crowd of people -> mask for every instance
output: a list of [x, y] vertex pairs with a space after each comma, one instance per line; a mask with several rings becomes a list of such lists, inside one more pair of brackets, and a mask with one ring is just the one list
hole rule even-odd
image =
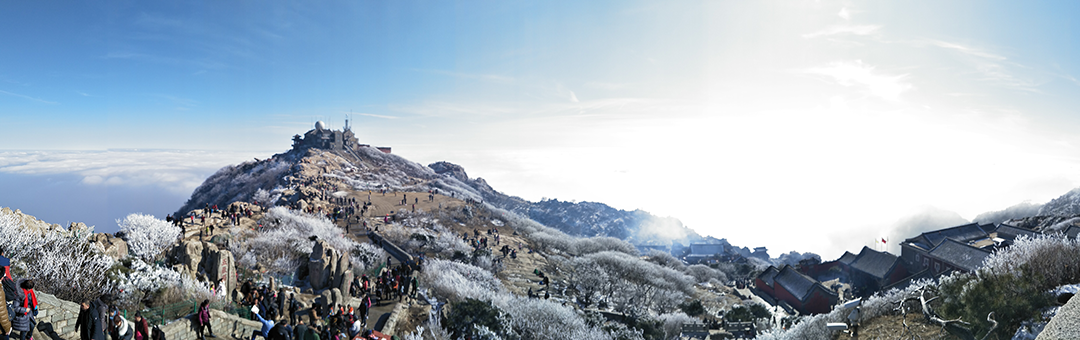
[[[265, 285], [257, 286], [250, 279], [239, 288], [244, 299], [239, 303], [253, 312], [251, 318], [263, 325], [250, 336], [252, 340], [261, 337], [268, 340], [347, 340], [358, 336], [369, 337], [368, 313], [381, 302], [403, 301], [417, 296], [418, 280], [415, 275], [420, 269], [423, 262], [422, 256], [418, 261], [404, 261], [393, 267], [389, 257], [385, 269], [370, 277], [366, 274], [354, 279], [347, 294], [361, 300], [356, 306], [329, 305], [325, 300], [307, 309], [307, 321], [300, 317], [302, 305], [291, 292], [288, 296]], [[164, 335], [158, 327], [150, 327], [150, 322], [138, 312], [130, 322], [113, 303], [113, 296], [105, 294], [93, 300], [81, 302], [76, 328], [82, 340], [164, 340]], [[34, 279], [13, 279], [10, 272], [10, 262], [0, 248], [0, 263], [3, 267], [3, 285], [7, 308], [0, 311], [0, 340], [16, 339], [31, 340], [39, 312]], [[200, 236], [213, 236], [215, 229], [239, 225], [241, 218], [252, 218], [255, 213], [248, 207], [236, 204], [220, 210], [217, 205], [207, 204], [202, 210], [184, 217], [167, 216], [166, 221], [182, 228], [181, 239], [185, 237], [188, 227], [200, 228]], [[368, 203], [351, 198], [330, 197], [328, 183], [318, 183], [321, 195], [328, 198], [332, 208], [309, 206], [309, 212], [323, 213], [334, 222], [344, 218], [347, 229], [351, 217], [367, 231], [372, 231], [361, 218], [370, 206], [370, 191]], [[211, 324], [210, 301], [204, 299], [191, 319], [198, 339], [215, 338]], [[487, 230], [487, 237], [480, 237], [479, 231], [470, 243], [477, 248], [487, 248], [489, 236], [499, 243], [498, 229]], [[428, 192], [428, 200], [433, 201], [437, 192], [433, 190]], [[407, 196], [403, 193], [402, 204], [408, 204]]]
[[[356, 306], [349, 305], [331, 304], [327, 301], [318, 301], [306, 311], [307, 318], [300, 317], [303, 307], [292, 292], [286, 296], [263, 285], [258, 287], [248, 281], [240, 289], [248, 292], [241, 304], [251, 307], [252, 319], [261, 323], [262, 327], [251, 334], [251, 340], [261, 337], [267, 340], [346, 340], [361, 336], [366, 337], [370, 335], [368, 320], [369, 311], [377, 302], [370, 292], [358, 291], [364, 295]], [[199, 319], [203, 324], [209, 324], [209, 313], [200, 308]], [[204, 339], [200, 330], [200, 340]], [[366, 276], [362, 280], [368, 282]]]

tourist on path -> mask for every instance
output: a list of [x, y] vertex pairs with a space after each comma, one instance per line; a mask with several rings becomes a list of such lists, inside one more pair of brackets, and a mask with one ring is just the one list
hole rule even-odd
[[197, 334], [197, 339], [205, 339], [204, 334], [204, 330], [209, 330], [210, 337], [216, 338], [212, 329], [211, 323], [211, 319], [209, 309], [209, 300], [207, 299], [202, 302], [199, 307], [196, 320], [197, 322], [196, 326]]
[[38, 302], [34, 288], [34, 281], [30, 279], [19, 280], [18, 287], [13, 305], [14, 316], [12, 318], [12, 335], [16, 330], [20, 334], [18, 339], [25, 340], [32, 338], [32, 331], [36, 322], [35, 317], [37, 313]]
[[114, 315], [112, 319], [111, 334], [113, 340], [132, 340], [134, 334], [133, 327], [131, 327], [130, 323], [125, 320], [119, 315]]
[[148, 320], [142, 316], [141, 312], [137, 312], [135, 315], [134, 325], [135, 331], [135, 340], [150, 340], [150, 330]]

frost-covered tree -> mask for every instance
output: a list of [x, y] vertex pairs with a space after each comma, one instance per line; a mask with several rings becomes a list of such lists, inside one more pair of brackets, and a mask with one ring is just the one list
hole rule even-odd
[[[603, 294], [614, 302], [618, 311], [630, 311], [634, 308], [655, 308], [660, 306], [655, 304], [658, 296], [668, 300], [673, 296], [669, 291], [688, 295], [692, 293], [693, 278], [673, 269], [658, 265], [621, 252], [607, 251], [587, 255], [586, 257], [592, 260], [609, 275]], [[663, 305], [668, 307], [670, 301], [664, 300]], [[675, 306], [682, 301], [674, 302]]]
[[297, 212], [283, 207], [273, 207], [260, 221], [263, 225], [263, 230], [249, 230], [242, 232], [239, 236], [244, 241], [230, 243], [230, 251], [237, 255], [239, 265], [251, 267], [258, 263], [268, 267], [270, 272], [281, 275], [293, 274], [297, 267], [306, 262], [314, 246], [313, 236], [320, 240], [326, 241], [330, 246], [343, 253], [348, 254], [355, 270], [360, 272], [375, 265], [379, 261], [386, 258], [386, 253], [381, 249], [368, 244], [360, 244], [344, 236], [342, 230], [324, 217]]
[[691, 317], [681, 312], [677, 312], [677, 313], [663, 314], [657, 316], [657, 319], [662, 322], [664, 334], [664, 339], [678, 339], [681, 334], [683, 324], [700, 323], [700, 320]]
[[120, 231], [131, 252], [144, 261], [153, 262], [171, 245], [177, 240], [181, 232], [180, 228], [165, 221], [157, 219], [149, 214], [130, 214], [123, 219], [117, 221], [120, 227]]
[[147, 263], [137, 258], [130, 258], [128, 274], [119, 276], [117, 286], [119, 293], [115, 296], [117, 305], [135, 307], [147, 296], [152, 295], [161, 298], [167, 298], [174, 301], [155, 301], [159, 303], [169, 303], [181, 300], [194, 299], [200, 301], [207, 299], [216, 302], [221, 296], [214, 295], [208, 286], [208, 282], [200, 282], [191, 277], [168, 268]]
[[685, 264], [680, 260], [676, 258], [669, 253], [653, 249], [652, 249], [645, 255], [645, 259], [649, 261], [663, 266], [682, 271], [686, 268]]
[[577, 297], [578, 301], [583, 307], [587, 307], [593, 304], [598, 296], [609, 286], [610, 280], [607, 273], [591, 259], [583, 257], [572, 257], [567, 263], [568, 279], [568, 284], [577, 291]]
[[489, 302], [494, 294], [506, 293], [500, 280], [491, 273], [475, 266], [446, 260], [433, 259], [426, 262], [424, 270], [420, 274], [420, 279], [435, 297], [453, 302], [463, 301], [470, 298]]
[[708, 282], [713, 279], [723, 282], [727, 281], [727, 276], [722, 272], [704, 265], [698, 264], [687, 266], [684, 272], [694, 278], [696, 283]]
[[39, 290], [53, 294], [62, 299], [73, 301], [84, 301], [112, 291], [116, 283], [108, 277], [107, 273], [115, 262], [103, 253], [101, 248], [87, 241], [86, 235], [79, 236], [69, 232], [61, 231], [35, 230], [24, 225], [12, 215], [0, 215], [0, 239], [7, 256], [12, 260], [12, 270], [15, 275], [35, 279]]

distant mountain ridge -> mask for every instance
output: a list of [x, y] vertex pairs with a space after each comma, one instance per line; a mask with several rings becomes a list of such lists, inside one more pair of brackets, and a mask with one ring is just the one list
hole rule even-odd
[[594, 202], [570, 202], [553, 199], [531, 202], [516, 196], [507, 195], [497, 191], [481, 178], [470, 179], [462, 166], [443, 161], [427, 165], [437, 173], [450, 176], [477, 190], [482, 196], [484, 201], [503, 209], [521, 214], [549, 227], [556, 228], [570, 235], [583, 237], [606, 236], [629, 240], [633, 243], [657, 242], [669, 245], [672, 240], [686, 243], [703, 239], [699, 234], [683, 225], [680, 221], [674, 218], [660, 218], [640, 209], [631, 211], [616, 209], [602, 203]]
[[979, 215], [972, 221], [982, 223], [1007, 223], [1012, 225], [1035, 230], [1059, 231], [1069, 224], [1080, 221], [1080, 188], [1076, 188], [1044, 204], [1025, 202], [1009, 207], [1003, 210], [988, 212]]

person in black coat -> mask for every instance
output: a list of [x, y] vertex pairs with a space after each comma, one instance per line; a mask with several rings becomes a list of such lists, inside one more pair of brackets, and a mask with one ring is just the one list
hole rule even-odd
[[270, 329], [268, 336], [268, 340], [291, 340], [291, 336], [286, 329], [288, 322], [280, 322]]
[[103, 300], [111, 300], [106, 296], [102, 296], [90, 303], [90, 330], [89, 332], [91, 340], [107, 340], [108, 326], [108, 306]]
[[301, 321], [294, 327], [293, 332], [293, 339], [298, 340], [302, 340], [304, 336], [307, 332], [308, 331], [308, 327]]
[[19, 340], [26, 340], [32, 338], [32, 331], [36, 323], [35, 317], [37, 313], [38, 302], [34, 289], [35, 285], [33, 279], [21, 279], [18, 284], [19, 289], [15, 292], [15, 299], [12, 305], [12, 309], [15, 315], [11, 315], [12, 327], [12, 336], [19, 331]]
[[90, 302], [84, 302], [80, 304], [80, 311], [76, 323], [75, 327], [79, 332], [80, 340], [91, 340], [91, 336], [90, 332], [92, 327], [91, 320]]

